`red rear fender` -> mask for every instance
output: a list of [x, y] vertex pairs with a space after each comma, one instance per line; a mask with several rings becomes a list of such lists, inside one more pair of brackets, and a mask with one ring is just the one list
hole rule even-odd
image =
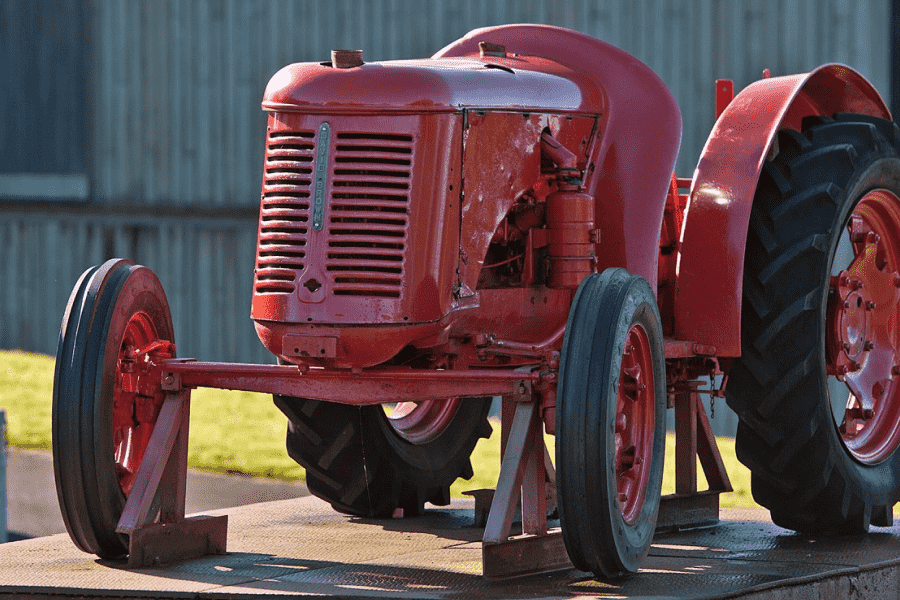
[[846, 66], [829, 63], [805, 74], [763, 79], [748, 86], [732, 101], [716, 123], [701, 154], [692, 184], [690, 200], [681, 236], [681, 246], [677, 272], [677, 293], [675, 303], [676, 337], [715, 347], [718, 356], [740, 356], [740, 338], [741, 294], [745, 247], [752, 204], [762, 167], [778, 130], [784, 128], [800, 129], [802, 117], [813, 115], [832, 115], [839, 112], [854, 112], [890, 119], [890, 113], [876, 90], [863, 76]]

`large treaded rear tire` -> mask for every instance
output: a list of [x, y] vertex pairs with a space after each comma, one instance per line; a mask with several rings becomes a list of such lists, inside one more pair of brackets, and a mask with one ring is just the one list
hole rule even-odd
[[419, 443], [412, 443], [397, 434], [380, 406], [361, 407], [314, 400], [275, 395], [275, 404], [288, 416], [287, 453], [306, 470], [307, 486], [312, 494], [327, 501], [338, 511], [364, 517], [390, 517], [396, 508], [403, 508], [405, 517], [418, 514], [426, 502], [438, 505], [450, 504], [449, 486], [459, 477], [469, 479], [473, 474], [470, 456], [479, 438], [488, 438], [493, 430], [487, 420], [491, 398], [463, 399], [449, 423], [432, 439]]
[[[742, 355], [732, 368], [727, 388], [727, 402], [740, 418], [736, 441], [738, 458], [751, 470], [753, 499], [769, 509], [775, 524], [805, 533], [866, 531], [870, 524], [891, 525], [893, 504], [900, 498], [900, 452], [891, 437], [896, 438], [896, 417], [900, 394], [900, 383], [895, 375], [875, 413], [880, 411], [884, 440], [881, 454], [871, 461], [856, 450], [831, 406], [848, 400], [828, 390], [840, 366], [852, 363], [851, 372], [875, 368], [858, 347], [851, 351], [861, 365], [834, 351], [826, 333], [840, 329], [832, 299], [838, 291], [834, 269], [840, 268], [835, 259], [842, 236], [847, 237], [847, 226], [874, 189], [886, 190], [889, 199], [900, 195], [900, 133], [895, 123], [863, 115], [841, 114], [804, 119], [802, 131], [784, 130], [778, 133], [778, 154], [764, 165], [751, 214], [744, 270], [742, 309]], [[900, 267], [894, 262], [871, 272], [882, 279]], [[898, 350], [895, 336], [887, 352]], [[896, 300], [889, 313], [897, 315]], [[892, 229], [898, 224], [887, 218]]]

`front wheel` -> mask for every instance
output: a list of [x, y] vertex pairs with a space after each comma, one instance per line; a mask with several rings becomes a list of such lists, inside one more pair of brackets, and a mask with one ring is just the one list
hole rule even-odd
[[611, 577], [635, 572], [648, 551], [654, 534], [660, 502], [665, 436], [666, 387], [662, 325], [654, 294], [647, 281], [622, 269], [611, 269], [587, 277], [576, 292], [568, 318], [561, 356], [560, 381], [557, 395], [556, 454], [558, 505], [565, 547], [573, 564], [579, 569], [592, 572], [599, 577]]
[[164, 399], [160, 382], [144, 375], [150, 360], [174, 357], [173, 330], [168, 304], [160, 282], [150, 269], [115, 259], [86, 271], [78, 281], [70, 297], [62, 323], [56, 359], [53, 395], [52, 424], [54, 474], [60, 508], [68, 533], [78, 548], [105, 558], [117, 558], [127, 554], [127, 539], [115, 531]]
[[900, 131], [893, 122], [862, 115], [804, 118], [802, 131], [779, 131], [777, 157], [765, 163], [753, 206], [745, 260], [742, 309], [742, 355], [733, 368], [727, 390], [728, 403], [740, 417], [736, 440], [737, 457], [751, 469], [754, 500], [770, 509], [774, 523], [801, 532], [863, 532], [871, 525], [891, 525], [893, 504], [900, 498], [900, 259]]

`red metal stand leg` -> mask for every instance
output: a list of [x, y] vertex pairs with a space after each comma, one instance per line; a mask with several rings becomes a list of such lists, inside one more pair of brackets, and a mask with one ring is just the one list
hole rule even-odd
[[[502, 578], [566, 568], [570, 565], [559, 528], [547, 531], [547, 484], [553, 468], [548, 468], [549, 457], [543, 439], [542, 421], [535, 401], [515, 403], [514, 417], [503, 422], [511, 421], [507, 435], [502, 435], [506, 442], [497, 486], [488, 517], [483, 540], [483, 573], [486, 578]], [[520, 497], [522, 501], [523, 535], [510, 537], [511, 526]], [[504, 403], [505, 408], [514, 406]]]
[[[676, 430], [675, 475], [676, 494], [663, 496], [657, 525], [657, 529], [669, 529], [686, 528], [718, 522], [719, 493], [732, 491], [732, 487], [717, 447], [715, 438], [700, 397], [700, 381], [677, 382], [674, 389]], [[697, 492], [697, 460], [698, 456], [710, 489]]]
[[[190, 390], [168, 394], [162, 406], [148, 445], [117, 527], [117, 533], [129, 535], [129, 555], [128, 566], [133, 568], [172, 563], [209, 554], [224, 554], [226, 550], [227, 516], [214, 517], [202, 516], [185, 519], [185, 502]], [[151, 510], [158, 496], [159, 520], [153, 521]]]

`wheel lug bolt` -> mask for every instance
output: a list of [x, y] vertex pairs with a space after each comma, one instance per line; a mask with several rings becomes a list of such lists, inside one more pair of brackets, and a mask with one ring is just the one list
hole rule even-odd
[[874, 410], [872, 409], [864, 409], [862, 415], [865, 420], [871, 419], [874, 415]]
[[851, 346], [849, 342], [843, 342], [842, 347], [842, 348], [845, 352], [849, 352], [851, 348]]
[[871, 231], [867, 233], [866, 240], [868, 243], [877, 244], [880, 240], [880, 236], [874, 232]]
[[843, 306], [845, 309], [849, 309], [851, 305], [850, 301], [849, 300], [845, 300], [843, 304]]
[[850, 365], [850, 369], [853, 371], [860, 370], [861, 366], [859, 363], [855, 361], [851, 361]]
[[874, 301], [868, 300], [865, 303], [865, 307], [867, 311], [869, 311], [874, 310], [877, 306], [877, 305]]
[[865, 342], [864, 340], [863, 350], [865, 351], [869, 351], [873, 349], [874, 349], [874, 345], [871, 341], [867, 340]]
[[[839, 283], [842, 287], [846, 287], [850, 285], [850, 280], [849, 276], [845, 275], [841, 275], [839, 279]], [[900, 274], [898, 274], [898, 278], [900, 278]]]

